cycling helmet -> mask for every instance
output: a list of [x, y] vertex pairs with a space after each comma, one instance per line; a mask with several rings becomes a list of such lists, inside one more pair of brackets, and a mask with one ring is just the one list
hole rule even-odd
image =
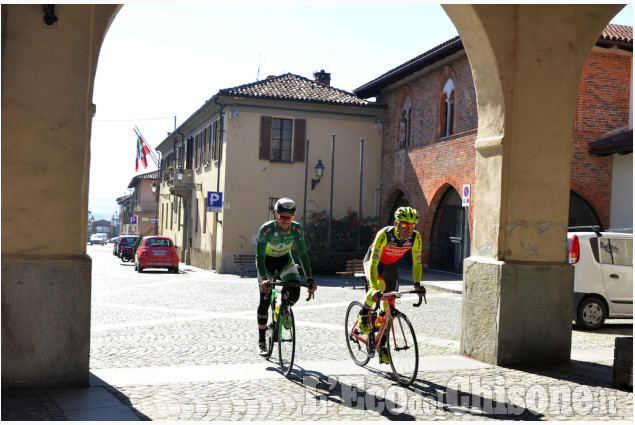
[[288, 198], [280, 198], [276, 203], [274, 207], [274, 212], [279, 213], [283, 212], [291, 214], [295, 214], [296, 209], [296, 205], [294, 201]]
[[419, 219], [419, 215], [416, 210], [410, 207], [401, 207], [396, 210], [394, 215], [395, 219], [400, 222], [405, 222], [409, 223], [414, 224], [418, 223]]

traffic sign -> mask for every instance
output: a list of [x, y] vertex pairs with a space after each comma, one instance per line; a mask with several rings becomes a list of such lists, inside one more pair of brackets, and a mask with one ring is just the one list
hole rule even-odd
[[137, 224], [137, 216], [130, 216], [130, 224]]
[[466, 207], [470, 205], [471, 190], [471, 185], [469, 184], [463, 184], [462, 187], [462, 207]]
[[222, 212], [223, 204], [223, 192], [208, 192], [207, 197], [207, 212]]

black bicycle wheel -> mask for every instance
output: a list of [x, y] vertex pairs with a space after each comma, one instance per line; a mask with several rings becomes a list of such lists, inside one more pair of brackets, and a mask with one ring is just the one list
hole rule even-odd
[[289, 307], [280, 310], [280, 314], [278, 318], [277, 328], [279, 356], [280, 365], [282, 374], [286, 377], [288, 377], [293, 366], [295, 351], [295, 326], [293, 312]]
[[265, 335], [265, 339], [267, 346], [267, 352], [265, 356], [264, 355], [265, 359], [269, 359], [271, 356], [273, 351], [273, 347], [275, 342], [273, 336], [274, 336], [275, 328], [275, 322], [272, 321], [268, 324]]
[[347, 308], [345, 319], [345, 336], [348, 349], [352, 359], [358, 366], [364, 366], [369, 362], [370, 358], [367, 342], [370, 336], [362, 333], [357, 325], [358, 317], [360, 311], [363, 307], [360, 302], [354, 301]]
[[395, 377], [401, 385], [408, 386], [417, 378], [419, 356], [417, 342], [413, 326], [407, 317], [403, 313], [399, 313], [393, 317], [391, 327], [388, 332], [389, 336], [387, 341], [388, 353], [391, 367]]

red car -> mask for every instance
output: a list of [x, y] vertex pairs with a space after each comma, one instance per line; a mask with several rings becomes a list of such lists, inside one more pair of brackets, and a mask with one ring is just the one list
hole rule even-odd
[[135, 270], [141, 273], [147, 268], [165, 268], [174, 273], [178, 273], [179, 269], [179, 258], [173, 242], [171, 238], [159, 236], [145, 236], [142, 240], [135, 254]]

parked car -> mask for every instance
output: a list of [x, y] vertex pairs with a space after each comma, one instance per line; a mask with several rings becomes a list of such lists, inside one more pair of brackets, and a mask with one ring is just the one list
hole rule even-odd
[[147, 268], [165, 268], [174, 273], [178, 273], [179, 269], [179, 258], [172, 239], [168, 237], [156, 236], [145, 236], [142, 240], [135, 254], [135, 268], [140, 274]]
[[574, 288], [574, 320], [579, 327], [588, 330], [594, 330], [600, 328], [607, 318], [633, 318], [633, 233], [621, 233], [601, 230], [595, 226], [590, 232], [588, 228], [570, 228], [568, 234], [568, 253], [569, 263], [574, 265], [575, 269]]
[[134, 257], [134, 252], [135, 246], [137, 242], [138, 236], [136, 235], [122, 235], [119, 240], [117, 244], [116, 255], [117, 257], [121, 258], [122, 251], [122, 247], [129, 248], [131, 253], [131, 258]]
[[111, 238], [110, 241], [113, 245], [113, 255], [118, 256], [117, 252], [118, 242], [121, 237], [122, 236], [118, 236]]
[[91, 245], [96, 244], [105, 245], [108, 241], [108, 235], [105, 233], [96, 233], [92, 235], [91, 236], [89, 241]]

